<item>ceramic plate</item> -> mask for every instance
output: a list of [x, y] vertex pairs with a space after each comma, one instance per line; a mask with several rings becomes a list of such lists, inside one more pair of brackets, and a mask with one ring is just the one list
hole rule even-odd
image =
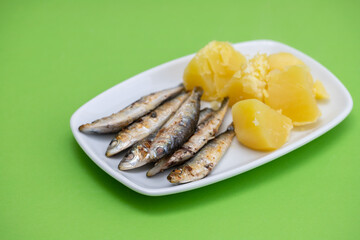
[[[99, 167], [123, 184], [137, 192], [150, 196], [173, 194], [198, 188], [226, 179], [262, 165], [298, 148], [325, 133], [341, 122], [351, 111], [353, 103], [350, 94], [340, 81], [328, 70], [312, 58], [293, 48], [281, 43], [269, 40], [258, 40], [233, 44], [234, 48], [250, 58], [257, 53], [266, 53], [289, 52], [302, 60], [310, 68], [314, 78], [321, 80], [331, 97], [328, 102], [318, 102], [322, 115], [317, 123], [300, 131], [297, 127], [292, 131], [289, 141], [282, 147], [276, 151], [268, 152], [255, 151], [243, 146], [234, 138], [230, 148], [210, 175], [199, 181], [181, 185], [174, 185], [168, 182], [166, 178], [170, 170], [150, 178], [145, 175], [150, 166], [128, 171], [120, 171], [117, 167], [124, 154], [121, 154], [113, 158], [108, 158], [104, 155], [108, 145], [114, 135], [87, 135], [77, 131], [80, 125], [111, 114], [120, 110], [141, 97], [150, 93], [175, 86], [182, 82], [182, 77], [184, 69], [194, 55], [186, 56], [161, 65], [137, 75], [113, 87], [97, 96], [82, 106], [72, 115], [70, 123], [74, 137], [85, 152]], [[229, 110], [219, 131], [223, 131], [232, 120]]]

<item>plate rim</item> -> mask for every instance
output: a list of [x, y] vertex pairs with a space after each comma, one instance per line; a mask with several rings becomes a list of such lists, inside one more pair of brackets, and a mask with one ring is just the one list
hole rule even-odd
[[94, 152], [83, 140], [79, 138], [80, 134], [78, 130], [78, 126], [75, 125], [75, 119], [81, 110], [87, 106], [90, 102], [94, 101], [101, 96], [106, 94], [115, 87], [124, 86], [130, 83], [134, 78], [138, 78], [149, 73], [149, 72], [158, 71], [166, 67], [176, 64], [184, 59], [195, 55], [195, 53], [184, 56], [161, 64], [131, 77], [102, 92], [80, 106], [72, 115], [70, 119], [70, 128], [75, 139], [82, 149], [95, 164], [108, 174], [126, 186], [138, 193], [150, 196], [160, 196], [173, 194], [188, 191], [212, 184], [232, 177], [238, 175], [274, 160], [308, 143], [324, 134], [342, 122], [349, 114], [353, 107], [353, 101], [349, 92], [340, 80], [329, 70], [313, 58], [302, 52], [286, 44], [273, 40], [261, 39], [236, 43], [232, 44], [233, 46], [249, 44], [273, 44], [290, 49], [300, 55], [302, 55], [314, 61], [317, 67], [321, 68], [321, 71], [325, 71], [331, 75], [344, 94], [347, 104], [340, 114], [333, 119], [328, 123], [310, 134], [305, 136], [291, 144], [274, 151], [258, 159], [241, 166], [231, 169], [213, 176], [212, 178], [206, 178], [193, 182], [185, 184], [162, 188], [147, 188], [139, 185], [120, 174], [102, 161], [98, 159], [96, 154]]

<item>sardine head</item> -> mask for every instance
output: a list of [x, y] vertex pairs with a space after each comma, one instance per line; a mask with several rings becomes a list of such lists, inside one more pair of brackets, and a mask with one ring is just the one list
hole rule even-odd
[[113, 156], [118, 153], [120, 152], [120, 148], [121, 146], [118, 141], [117, 139], [113, 139], [110, 143], [108, 147], [106, 152], [106, 156], [109, 157]]
[[119, 170], [128, 170], [136, 168], [145, 164], [148, 163], [149, 154], [148, 153], [142, 146], [138, 146], [135, 150], [130, 151], [127, 153], [126, 154], [118, 166]]

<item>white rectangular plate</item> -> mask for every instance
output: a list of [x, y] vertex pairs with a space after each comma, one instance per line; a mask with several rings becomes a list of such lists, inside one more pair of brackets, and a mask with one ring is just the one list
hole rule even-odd
[[[117, 167], [123, 154], [110, 158], [105, 157], [104, 153], [113, 135], [87, 135], [77, 131], [80, 125], [111, 114], [120, 110], [141, 97], [150, 93], [175, 86], [181, 82], [184, 69], [194, 55], [186, 56], [161, 65], [137, 75], [113, 87], [97, 96], [82, 106], [72, 115], [70, 123], [73, 134], [79, 144], [86, 153], [100, 168], [119, 181], [130, 188], [140, 193], [151, 196], [172, 194], [198, 188], [226, 179], [262, 165], [304, 145], [328, 131], [338, 124], [350, 113], [353, 103], [350, 94], [340, 81], [328, 70], [318, 62], [301, 52], [284, 44], [269, 40], [258, 40], [233, 44], [234, 48], [250, 58], [258, 52], [270, 54], [280, 52], [289, 52], [302, 60], [310, 68], [314, 78], [321, 80], [330, 95], [331, 99], [325, 102], [318, 102], [322, 115], [318, 122], [301, 130], [296, 128], [292, 131], [289, 141], [282, 147], [276, 151], [268, 152], [254, 151], [241, 145], [235, 138], [231, 146], [223, 158], [210, 175], [199, 181], [181, 185], [171, 185], [166, 178], [170, 170], [148, 179], [145, 175], [150, 166], [144, 167], [130, 171], [120, 171]], [[223, 131], [231, 121], [231, 115], [229, 110], [219, 131]]]

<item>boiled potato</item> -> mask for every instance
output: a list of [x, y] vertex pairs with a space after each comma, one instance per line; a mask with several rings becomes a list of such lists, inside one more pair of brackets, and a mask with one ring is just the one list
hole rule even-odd
[[291, 119], [276, 111], [260, 101], [255, 99], [247, 99], [249, 100], [238, 101], [232, 108], [232, 114], [236, 136], [239, 142], [248, 147], [257, 150], [272, 150], [280, 148], [289, 139], [290, 132], [293, 127]]
[[250, 60], [247, 64], [242, 65], [242, 69], [235, 73], [227, 84], [220, 91], [220, 97], [229, 97], [230, 106], [241, 100], [254, 98], [262, 101], [265, 90], [266, 84], [266, 76], [269, 70], [269, 66], [266, 54], [258, 54]]
[[294, 65], [305, 65], [302, 61], [290, 53], [282, 52], [278, 53], [277, 53], [269, 55], [268, 59], [270, 67], [270, 71], [274, 70], [275, 69], [282, 70], [286, 67]]
[[235, 50], [230, 44], [226, 42], [212, 41], [197, 53], [187, 66], [185, 70], [183, 78], [186, 89], [190, 90], [197, 86], [203, 87], [204, 93], [201, 100], [216, 100], [220, 98], [218, 91], [225, 86], [231, 78], [241, 67], [246, 62], [246, 58], [240, 53]]
[[316, 121], [321, 114], [316, 102], [313, 92], [313, 81], [310, 73], [307, 67], [296, 65], [287, 68], [283, 71], [275, 70], [271, 72], [268, 77], [267, 97], [265, 99], [265, 103], [276, 110], [280, 110], [282, 114], [292, 119], [294, 126], [299, 126], [314, 122]]
[[318, 80], [316, 80], [313, 87], [313, 91], [315, 95], [315, 98], [320, 100], [321, 99], [329, 99], [329, 95], [326, 90], [323, 84]]

